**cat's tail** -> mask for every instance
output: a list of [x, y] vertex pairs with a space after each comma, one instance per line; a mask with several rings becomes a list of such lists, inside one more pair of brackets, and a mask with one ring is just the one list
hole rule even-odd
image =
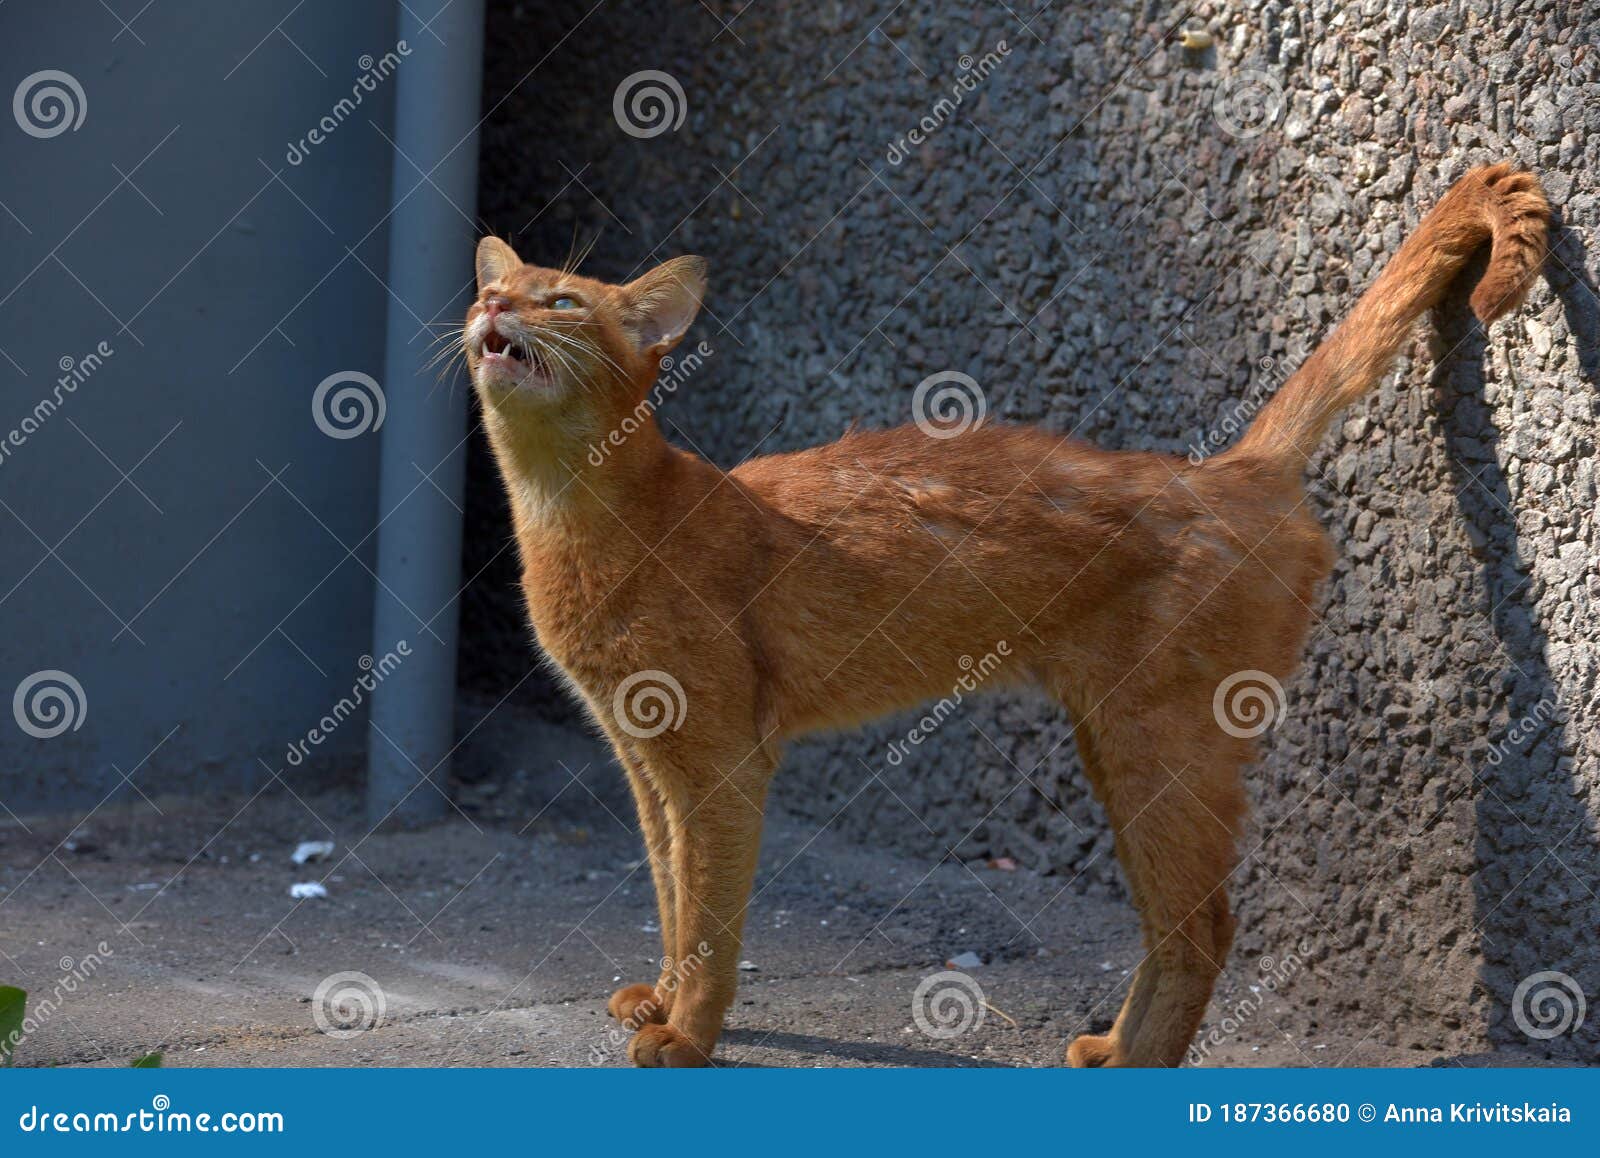
[[1492, 244], [1489, 265], [1469, 299], [1473, 311], [1485, 325], [1519, 305], [1545, 258], [1549, 206], [1535, 176], [1508, 163], [1474, 169], [1455, 183], [1426, 217], [1345, 319], [1273, 396], [1238, 443], [1216, 459], [1268, 459], [1296, 472], [1301, 471], [1333, 417], [1376, 385], [1390, 369], [1415, 320], [1439, 301], [1454, 276], [1486, 241]]

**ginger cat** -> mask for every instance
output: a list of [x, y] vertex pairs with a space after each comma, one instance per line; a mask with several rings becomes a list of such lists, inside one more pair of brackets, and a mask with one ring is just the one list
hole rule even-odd
[[1343, 322], [1280, 389], [1237, 445], [1200, 463], [1154, 453], [1108, 452], [1028, 426], [981, 425], [950, 439], [931, 439], [914, 426], [853, 434], [823, 447], [753, 459], [730, 472], [667, 444], [650, 415], [649, 393], [662, 359], [687, 333], [706, 289], [706, 264], [698, 257], [674, 258], [624, 286], [522, 263], [507, 243], [486, 237], [477, 248], [478, 299], [466, 317], [464, 348], [515, 519], [529, 613], [539, 641], [605, 731], [629, 776], [652, 869], [665, 957], [695, 965], [615, 992], [608, 1008], [635, 1033], [628, 1054], [640, 1066], [707, 1065], [736, 991], [741, 931], [757, 862], [765, 794], [784, 740], [809, 730], [847, 726], [946, 694], [962, 660], [1009, 642], [1009, 655], [985, 686], [1039, 685], [1069, 711], [1088, 777], [1115, 830], [1116, 850], [1138, 908], [1147, 952], [1109, 1034], [1079, 1036], [1065, 1051], [1070, 1065], [1178, 1065], [1198, 1027], [1235, 931], [1225, 889], [1246, 804], [1240, 774], [1255, 745], [1220, 728], [1212, 703], [1220, 682], [1246, 668], [1285, 678], [1294, 672], [1332, 549], [1305, 505], [1301, 473], [1331, 418], [1385, 375], [1414, 323], [1482, 244], [1492, 243], [1491, 259], [1470, 303], [1485, 324], [1518, 305], [1545, 256], [1548, 205], [1534, 177], [1507, 164], [1473, 170], [1450, 189]]

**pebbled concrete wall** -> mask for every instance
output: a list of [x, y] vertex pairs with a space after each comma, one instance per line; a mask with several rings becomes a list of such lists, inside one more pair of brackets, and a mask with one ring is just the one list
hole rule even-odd
[[[1055, 4], [1034, 15], [999, 4], [856, 6], [836, 2], [553, 13], [525, 4], [491, 4], [481, 207], [489, 225], [550, 262], [599, 233], [588, 268], [620, 278], [648, 260], [696, 250], [712, 260], [713, 286], [701, 332], [717, 352], [662, 411], [671, 435], [722, 463], [836, 437], [853, 418], [875, 426], [909, 421], [913, 386], [932, 372], [960, 370], [980, 383], [992, 419], [1035, 422], [1112, 447], [1206, 451], [1344, 314], [1422, 212], [1469, 165], [1512, 156], [1539, 170], [1562, 217], [1547, 278], [1523, 310], [1484, 335], [1453, 300], [1404, 368], [1328, 437], [1310, 472], [1310, 500], [1339, 548], [1305, 663], [1249, 783], [1258, 808], [1240, 872], [1241, 937], [1229, 972], [1248, 983], [1264, 957], [1302, 961], [1290, 1002], [1309, 1028], [1336, 1020], [1354, 1035], [1456, 1055], [1500, 1047], [1591, 1061], [1600, 1055], [1600, 1015], [1549, 1039], [1524, 1033], [1514, 1016], [1519, 982], [1554, 969], [1600, 1000], [1600, 733], [1596, 729], [1595, 439], [1600, 320], [1595, 291], [1600, 54], [1596, 6], [1543, 1], [1311, 4]], [[967, 707], [896, 765], [885, 756], [913, 719], [797, 746], [778, 790], [783, 804], [863, 839], [976, 862], [1008, 855], [1074, 889], [1120, 890], [1107, 830], [1081, 779], [1065, 719], [1044, 704], [1006, 698]], [[479, 446], [470, 499], [465, 682], [563, 711], [527, 655], [496, 485]], [[645, 140], [620, 130], [612, 96], [625, 78], [645, 68], [669, 73], [684, 91], [683, 125]], [[1024, 913], [1002, 954], [1035, 951]], [[1205, 29], [1211, 45], [1183, 48], [1180, 29]], [[1524, 1022], [1557, 1008], [1521, 996]], [[927, 117], [926, 141], [906, 138]]]

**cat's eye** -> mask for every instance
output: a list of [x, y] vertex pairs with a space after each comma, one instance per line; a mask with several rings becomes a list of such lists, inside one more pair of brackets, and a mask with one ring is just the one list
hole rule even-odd
[[550, 304], [550, 309], [561, 310], [577, 309], [579, 305], [575, 298], [568, 296], [561, 296], [554, 299]]

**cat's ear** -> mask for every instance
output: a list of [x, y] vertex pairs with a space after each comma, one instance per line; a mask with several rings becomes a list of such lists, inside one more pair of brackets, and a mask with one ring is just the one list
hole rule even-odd
[[707, 283], [707, 264], [702, 257], [684, 256], [666, 261], [622, 288], [623, 301], [622, 322], [640, 351], [659, 357], [673, 348], [682, 338], [698, 313]]
[[494, 236], [486, 236], [479, 242], [476, 253], [476, 267], [478, 287], [480, 291], [487, 285], [501, 278], [520, 267], [522, 263], [510, 245]]

